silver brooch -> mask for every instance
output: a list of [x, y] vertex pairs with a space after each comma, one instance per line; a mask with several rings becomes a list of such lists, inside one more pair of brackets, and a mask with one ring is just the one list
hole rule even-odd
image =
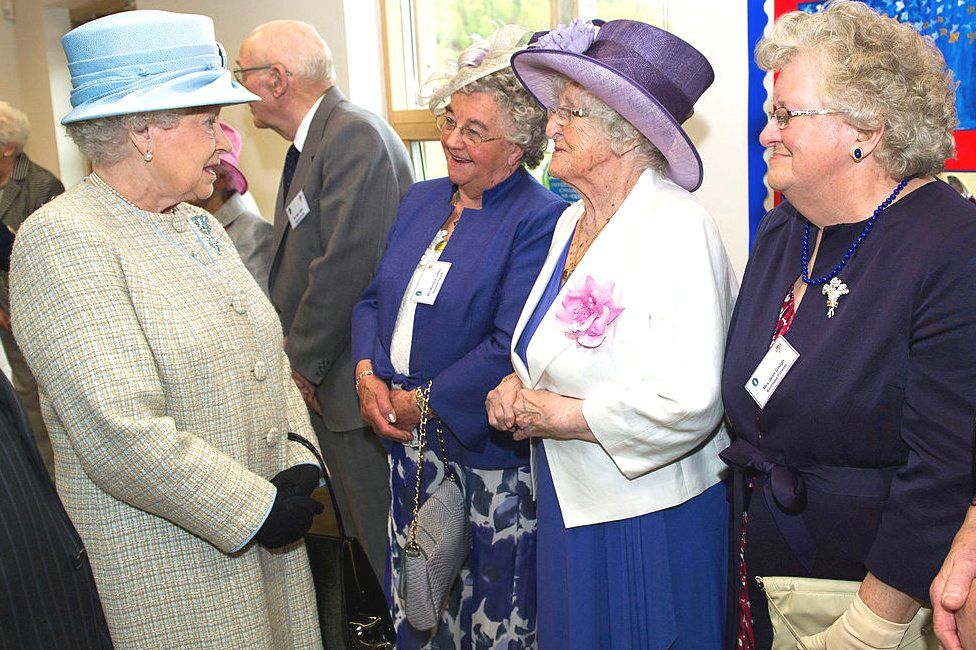
[[197, 229], [203, 236], [209, 246], [219, 255], [221, 254], [221, 248], [220, 243], [213, 234], [213, 228], [210, 221], [206, 215], [198, 214], [189, 219]]

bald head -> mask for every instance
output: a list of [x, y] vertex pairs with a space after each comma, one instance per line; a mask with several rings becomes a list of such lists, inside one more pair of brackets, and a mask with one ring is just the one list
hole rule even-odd
[[253, 58], [269, 62], [279, 62], [292, 74], [296, 81], [318, 96], [335, 83], [335, 70], [331, 51], [317, 30], [309, 23], [293, 20], [276, 20], [261, 25], [254, 29], [242, 45], [242, 49], [247, 48]]

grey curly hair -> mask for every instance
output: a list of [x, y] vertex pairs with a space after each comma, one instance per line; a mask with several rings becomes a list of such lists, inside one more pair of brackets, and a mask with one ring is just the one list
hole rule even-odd
[[607, 140], [612, 151], [619, 156], [631, 150], [633, 151], [632, 160], [639, 169], [650, 169], [663, 174], [667, 164], [666, 158], [654, 144], [617, 112], [601, 100], [574, 81], [562, 75], [554, 74], [550, 81], [554, 96], [560, 96], [568, 86], [572, 85], [578, 89], [581, 106], [589, 111], [589, 116], [598, 130], [599, 134]]
[[66, 131], [85, 157], [97, 164], [110, 165], [118, 163], [135, 152], [129, 143], [128, 136], [129, 131], [139, 131], [150, 126], [158, 126], [162, 128], [170, 128], [176, 125], [185, 113], [185, 110], [166, 110], [92, 119], [66, 125]]
[[542, 160], [547, 142], [546, 132], [547, 113], [525, 90], [510, 67], [506, 67], [469, 83], [456, 91], [464, 94], [485, 93], [493, 98], [502, 116], [509, 124], [509, 133], [505, 136], [506, 140], [520, 147], [523, 152], [521, 163], [529, 169], [534, 169]]
[[8, 145], [13, 144], [18, 155], [22, 153], [30, 132], [30, 126], [26, 114], [4, 101], [0, 101], [0, 144]]
[[955, 106], [955, 81], [942, 56], [932, 40], [921, 36], [914, 28], [876, 12], [860, 2], [837, 0], [815, 15], [792, 11], [778, 19], [767, 36], [758, 43], [755, 54], [756, 63], [764, 70], [780, 69], [799, 56], [812, 56], [822, 63], [823, 74], [820, 85], [827, 107], [839, 111], [853, 128], [868, 132], [884, 128], [881, 144], [874, 153], [881, 165], [892, 178], [937, 174], [943, 170], [945, 159], [954, 154], [953, 131], [958, 124]]

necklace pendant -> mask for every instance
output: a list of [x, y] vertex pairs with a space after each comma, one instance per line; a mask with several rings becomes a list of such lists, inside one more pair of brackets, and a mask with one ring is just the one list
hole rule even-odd
[[838, 306], [840, 297], [849, 293], [848, 286], [835, 276], [826, 284], [822, 288], [822, 294], [826, 296], [827, 314], [827, 318], [833, 318], [835, 310]]

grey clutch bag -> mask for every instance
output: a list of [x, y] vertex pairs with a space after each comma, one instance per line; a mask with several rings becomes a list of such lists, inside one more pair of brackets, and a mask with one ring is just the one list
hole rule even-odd
[[448, 463], [441, 424], [435, 417], [437, 435], [445, 468], [445, 478], [432, 494], [420, 505], [422, 486], [421, 481], [427, 428], [432, 416], [428, 402], [431, 382], [417, 393], [422, 417], [419, 426], [419, 454], [413, 516], [408, 532], [408, 540], [403, 553], [399, 589], [408, 622], [417, 630], [430, 630], [436, 626], [452, 585], [457, 578], [471, 547], [471, 536], [466, 504], [456, 475]]

